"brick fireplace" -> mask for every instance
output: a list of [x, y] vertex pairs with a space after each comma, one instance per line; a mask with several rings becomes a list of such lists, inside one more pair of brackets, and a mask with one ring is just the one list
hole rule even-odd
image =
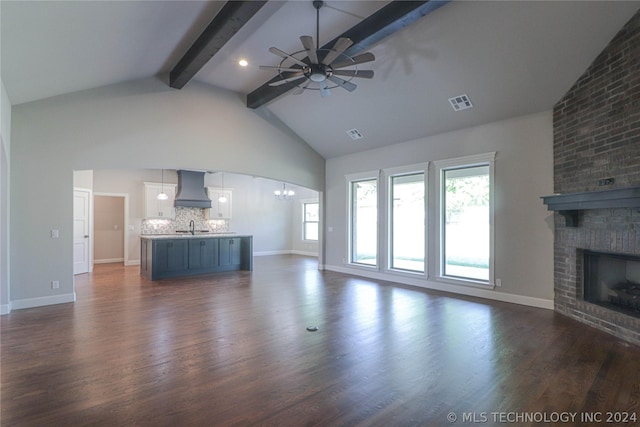
[[[562, 99], [554, 106], [554, 191], [562, 195], [577, 193], [584, 194], [612, 190], [640, 190], [640, 10], [621, 30]], [[640, 345], [640, 317], [587, 301], [584, 294], [584, 252], [601, 252], [627, 257], [640, 257], [640, 208], [633, 204], [609, 207], [605, 204], [593, 204], [587, 209], [576, 209], [555, 214], [554, 279], [556, 311], [636, 344]]]

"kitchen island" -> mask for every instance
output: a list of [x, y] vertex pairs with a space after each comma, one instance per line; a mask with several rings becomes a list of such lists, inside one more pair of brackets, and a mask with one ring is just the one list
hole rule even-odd
[[252, 236], [227, 233], [194, 233], [176, 235], [141, 235], [140, 274], [150, 280], [240, 270], [252, 271]]

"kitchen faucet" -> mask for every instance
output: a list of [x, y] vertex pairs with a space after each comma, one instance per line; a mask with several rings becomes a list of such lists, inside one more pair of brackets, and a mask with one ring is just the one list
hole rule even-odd
[[195, 224], [194, 220], [190, 220], [189, 225], [190, 231], [192, 235], [195, 235]]

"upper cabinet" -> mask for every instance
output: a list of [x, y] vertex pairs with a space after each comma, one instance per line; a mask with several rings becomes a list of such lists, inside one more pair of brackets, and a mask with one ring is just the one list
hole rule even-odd
[[[145, 198], [145, 218], [150, 219], [175, 219], [175, 213], [174, 202], [177, 186], [174, 184], [144, 182]], [[164, 200], [160, 200], [156, 197], [163, 191], [168, 195], [168, 199]]]
[[[208, 196], [211, 199], [212, 205], [211, 209], [205, 209], [205, 216], [209, 219], [230, 219], [232, 212], [232, 191], [227, 189], [223, 190], [221, 188], [213, 187], [207, 187]], [[223, 194], [226, 198], [226, 202], [220, 202], [220, 198]]]

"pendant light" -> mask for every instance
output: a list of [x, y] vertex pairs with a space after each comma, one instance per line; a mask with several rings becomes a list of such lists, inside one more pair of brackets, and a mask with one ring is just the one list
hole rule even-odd
[[275, 198], [279, 200], [288, 200], [292, 199], [295, 194], [296, 193], [292, 190], [287, 190], [286, 187], [286, 183], [283, 182], [283, 189], [282, 191], [278, 190], [275, 190], [274, 193]]
[[224, 172], [222, 172], [222, 189], [221, 194], [218, 199], [218, 202], [221, 203], [226, 203], [227, 201], [227, 197], [225, 196], [224, 189]]
[[162, 181], [161, 192], [157, 195], [157, 199], [160, 200], [168, 200], [169, 197], [168, 196], [164, 191], [164, 169], [162, 169]]

